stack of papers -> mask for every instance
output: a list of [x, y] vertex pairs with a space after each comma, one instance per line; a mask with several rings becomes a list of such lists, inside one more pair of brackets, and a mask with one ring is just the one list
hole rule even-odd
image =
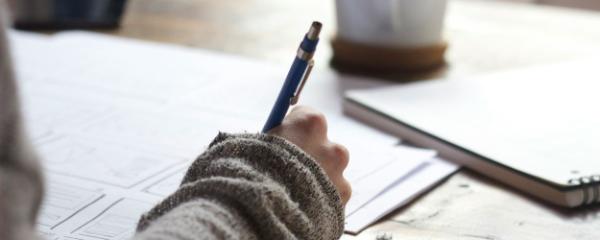
[[[233, 56], [175, 46], [129, 40], [82, 32], [63, 33], [50, 37], [13, 31], [11, 38], [28, 131], [45, 168], [48, 184], [46, 195], [38, 221], [39, 231], [49, 239], [127, 239], [132, 236], [139, 216], [162, 199], [176, 190], [188, 166], [206, 147], [218, 132], [258, 132], [272, 105], [288, 67], [264, 63]], [[351, 159], [345, 175], [353, 187], [353, 196], [346, 208], [346, 231], [355, 234], [396, 208], [410, 201], [456, 170], [457, 166], [437, 158], [435, 151], [398, 145], [398, 139], [365, 126], [341, 115], [340, 81], [332, 73], [321, 72], [313, 75], [303, 93], [301, 103], [313, 106], [326, 114], [329, 124], [329, 138], [346, 146], [350, 152]]]

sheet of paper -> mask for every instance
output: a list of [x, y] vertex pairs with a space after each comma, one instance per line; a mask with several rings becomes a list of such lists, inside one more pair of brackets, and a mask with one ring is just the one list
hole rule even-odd
[[[287, 66], [280, 66], [189, 48], [115, 38], [102, 35], [77, 32], [62, 34], [50, 37], [13, 32], [11, 36], [21, 88], [25, 119], [29, 133], [40, 156], [48, 177], [48, 190], [38, 223], [40, 232], [49, 239], [128, 239], [132, 234], [140, 214], [177, 189], [188, 166], [219, 131], [232, 132], [257, 132], [261, 127], [276, 96], [281, 78], [287, 72]], [[301, 100], [326, 113], [329, 127], [329, 138], [346, 146], [350, 152], [351, 160], [345, 174], [353, 186], [353, 196], [346, 209], [348, 229], [353, 231], [365, 227], [382, 216], [381, 212], [389, 212], [449, 173], [432, 168], [431, 159], [436, 152], [397, 145], [397, 139], [345, 117], [340, 112], [340, 87], [336, 78], [329, 73], [315, 72], [307, 86]], [[431, 184], [414, 184], [413, 176], [427, 175]], [[405, 195], [388, 197], [399, 189], [407, 189]]]
[[117, 239], [121, 240], [129, 239], [133, 234], [140, 216], [155, 204], [133, 199], [122, 198], [115, 202], [91, 220], [73, 231], [74, 235], [78, 236], [103, 239]]
[[79, 211], [103, 197], [105, 195], [100, 191], [96, 191], [75, 186], [72, 186], [67, 183], [59, 183], [48, 181], [46, 188], [48, 189], [44, 198], [44, 203], [38, 218], [38, 224], [45, 227], [54, 228], [64, 221], [75, 214]]
[[358, 233], [368, 226], [399, 207], [408, 203], [432, 187], [437, 183], [453, 173], [458, 169], [458, 166], [448, 161], [436, 158], [431, 158], [426, 163], [415, 169], [401, 179], [386, 191], [382, 193], [360, 209], [349, 214], [347, 214], [346, 219], [345, 231], [351, 233]]
[[348, 215], [358, 210], [389, 188], [394, 185], [394, 183], [413, 170], [426, 163], [427, 160], [435, 156], [435, 152], [427, 150], [412, 149], [407, 147], [392, 147], [388, 145], [384, 147], [380, 147], [352, 145], [346, 145], [352, 151], [351, 160], [345, 173], [345, 176], [351, 184], [353, 189], [352, 197], [346, 206], [346, 214]]

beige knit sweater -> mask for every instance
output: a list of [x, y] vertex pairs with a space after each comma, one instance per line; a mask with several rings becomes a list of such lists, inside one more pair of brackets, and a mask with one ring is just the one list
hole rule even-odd
[[[316, 162], [299, 148], [282, 138], [260, 134], [231, 135], [222, 133], [218, 135], [208, 148], [190, 167], [179, 189], [165, 200], [141, 217], [134, 239], [325, 239], [338, 239], [343, 231], [343, 209], [339, 195], [331, 182]], [[43, 193], [43, 181], [40, 168], [24, 134], [21, 122], [16, 84], [13, 75], [4, 27], [0, 31], [0, 240], [28, 240], [37, 238], [35, 222]], [[0, 24], [4, 25], [6, 16], [0, 13]]]

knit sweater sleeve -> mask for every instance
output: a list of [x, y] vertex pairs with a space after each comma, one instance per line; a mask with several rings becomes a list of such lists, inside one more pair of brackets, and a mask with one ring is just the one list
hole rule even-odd
[[343, 209], [338, 192], [318, 164], [298, 147], [281, 138], [262, 134], [245, 134], [233, 135], [220, 133], [210, 145], [207, 151], [198, 157], [188, 170], [179, 189], [143, 216], [139, 222], [136, 240], [156, 239], [338, 239], [343, 232]]

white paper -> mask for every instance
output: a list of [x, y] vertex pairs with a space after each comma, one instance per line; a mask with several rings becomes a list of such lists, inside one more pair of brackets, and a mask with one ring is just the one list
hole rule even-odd
[[116, 201], [98, 215], [94, 217], [91, 221], [86, 223], [73, 231], [73, 235], [80, 237], [86, 237], [100, 239], [115, 239], [124, 240], [132, 237], [140, 215], [145, 212], [155, 204], [133, 199], [122, 198]]
[[185, 174], [188, 167], [179, 169], [163, 178], [159, 180], [147, 188], [143, 190], [144, 192], [162, 197], [165, 197], [174, 192], [175, 192], [180, 185]]
[[354, 151], [353, 159], [345, 172], [345, 176], [351, 184], [353, 189], [352, 197], [346, 206], [346, 214], [348, 215], [353, 213], [375, 198], [384, 191], [393, 186], [395, 182], [413, 170], [426, 163], [426, 161], [435, 156], [435, 152], [431, 151], [422, 151], [405, 147], [395, 147], [386, 146], [385, 148], [381, 147], [354, 147], [349, 146]]
[[[127, 239], [134, 233], [135, 225], [141, 214], [177, 189], [189, 165], [206, 147], [218, 132], [258, 132], [270, 110], [288, 67], [267, 64], [212, 52], [77, 32], [57, 35], [51, 38], [13, 32], [11, 36], [21, 88], [26, 125], [46, 171], [48, 188], [38, 223], [40, 233], [49, 239]], [[328, 138], [349, 148], [351, 160], [345, 174], [353, 186], [353, 197], [347, 205], [347, 228], [351, 230], [362, 229], [382, 216], [382, 212], [389, 212], [449, 173], [429, 168], [434, 151], [397, 146], [397, 139], [345, 117], [340, 112], [340, 86], [333, 75], [315, 72], [300, 100], [324, 112], [328, 118]], [[414, 184], [413, 176], [429, 176], [420, 184]], [[409, 187], [402, 196], [390, 194]]]
[[351, 233], [358, 233], [372, 223], [401, 206], [408, 203], [415, 198], [432, 187], [441, 180], [458, 170], [458, 166], [445, 160], [433, 158], [416, 170], [410, 173], [393, 187], [376, 198], [360, 209], [347, 215], [345, 231]]
[[58, 183], [50, 181], [46, 187], [48, 189], [44, 198], [44, 203], [38, 218], [38, 224], [50, 228], [58, 227], [58, 225], [72, 216], [82, 209], [98, 200], [105, 195], [101, 192], [70, 185], [67, 183]]

